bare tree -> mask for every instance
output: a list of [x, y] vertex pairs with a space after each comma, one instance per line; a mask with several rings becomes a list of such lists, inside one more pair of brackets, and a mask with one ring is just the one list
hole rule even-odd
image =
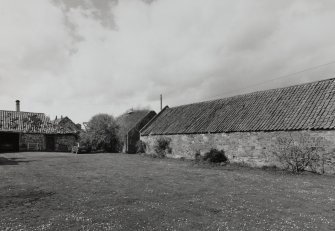
[[316, 137], [310, 136], [309, 132], [298, 132], [293, 134], [291, 133], [286, 133], [285, 136], [281, 136], [277, 138], [278, 145], [277, 145], [275, 153], [282, 164], [288, 169], [295, 173], [306, 171], [318, 172], [323, 174], [325, 172], [324, 168], [330, 153], [326, 153], [325, 146], [327, 145], [327, 141], [321, 137]]

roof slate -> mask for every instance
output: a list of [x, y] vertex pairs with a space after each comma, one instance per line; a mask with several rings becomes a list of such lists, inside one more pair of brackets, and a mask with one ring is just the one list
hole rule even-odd
[[9, 111], [0, 110], [0, 132], [10, 132], [31, 133], [54, 134], [73, 134], [77, 132], [77, 131], [61, 126], [51, 121], [49, 117], [42, 113], [23, 112]]
[[256, 92], [227, 98], [203, 102], [169, 108], [165, 108], [152, 122], [141, 131], [142, 135], [191, 134], [196, 133], [246, 132], [251, 131], [275, 131], [284, 130], [335, 129], [335, 79], [326, 80], [283, 88]]
[[122, 114], [122, 115], [116, 118], [117, 123], [120, 125], [120, 133], [123, 135], [127, 134], [130, 130], [134, 128], [150, 113], [155, 113], [154, 111], [146, 110], [136, 110], [131, 112]]

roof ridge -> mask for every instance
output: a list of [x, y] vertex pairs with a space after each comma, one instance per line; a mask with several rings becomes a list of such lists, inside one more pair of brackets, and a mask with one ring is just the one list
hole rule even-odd
[[142, 133], [142, 131], [143, 131], [148, 127], [154, 122], [157, 117], [158, 119], [158, 116], [162, 114], [166, 109], [169, 109], [169, 107], [167, 104], [163, 109], [154, 116], [142, 129], [141, 128], [139, 132]]
[[231, 99], [239, 97], [246, 96], [254, 94], [258, 94], [262, 93], [269, 92], [277, 90], [287, 89], [297, 87], [299, 86], [310, 85], [317, 83], [328, 81], [335, 80], [335, 77], [331, 78], [315, 81], [298, 84], [292, 85], [286, 87], [274, 88], [263, 90], [256, 91], [248, 93], [240, 94], [226, 97], [209, 100], [199, 101], [201, 102], [196, 102], [188, 104], [184, 104], [176, 106], [170, 107], [170, 109], [174, 109], [179, 107], [195, 105], [205, 103], [209, 103], [222, 100], [225, 99]]
[[142, 110], [135, 110], [130, 113], [126, 112], [123, 113], [115, 117], [116, 119], [119, 118], [129, 115], [137, 114], [142, 113], [148, 112], [146, 113], [148, 113], [152, 111], [153, 110], [148, 110], [144, 109]]
[[46, 115], [45, 113], [36, 112], [32, 112], [20, 111], [6, 110], [1, 110], [0, 108], [0, 111], [7, 112], [23, 113], [40, 114], [47, 116]]

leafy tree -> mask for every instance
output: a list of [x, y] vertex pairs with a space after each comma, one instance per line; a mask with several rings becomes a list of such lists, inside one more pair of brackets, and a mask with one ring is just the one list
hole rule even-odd
[[120, 140], [118, 134], [119, 127], [116, 122], [113, 116], [106, 114], [98, 114], [93, 116], [87, 124], [85, 134], [82, 134], [83, 141], [87, 143], [89, 141], [93, 149], [106, 151], [113, 152], [118, 152], [120, 147]]
[[92, 151], [92, 142], [90, 136], [86, 130], [82, 130], [81, 132], [80, 130], [79, 137], [79, 142], [80, 146], [86, 148], [87, 153]]

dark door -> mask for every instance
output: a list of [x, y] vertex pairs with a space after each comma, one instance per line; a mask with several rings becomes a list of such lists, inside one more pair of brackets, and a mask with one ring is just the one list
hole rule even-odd
[[46, 150], [49, 151], [55, 151], [55, 137], [51, 135], [47, 135], [46, 138]]
[[0, 133], [0, 152], [18, 152], [19, 150], [19, 133]]

